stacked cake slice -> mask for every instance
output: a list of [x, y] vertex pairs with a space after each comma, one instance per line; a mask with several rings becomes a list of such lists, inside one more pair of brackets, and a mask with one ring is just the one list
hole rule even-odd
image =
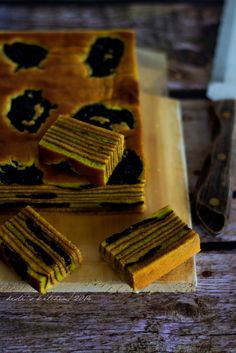
[[120, 276], [124, 280], [135, 290], [139, 290], [156, 280], [176, 267], [200, 251], [200, 240], [198, 234], [187, 226], [175, 213], [170, 207], [165, 207], [149, 217], [133, 225], [121, 232], [111, 235], [100, 244], [100, 254], [113, 268]]
[[68, 162], [75, 171], [80, 175], [85, 177], [92, 183], [96, 185], [105, 185], [118, 163], [121, 161], [124, 149], [124, 136], [118, 133], [104, 129], [72, 118], [60, 116], [56, 121], [47, 131], [39, 143], [39, 148], [40, 162], [48, 164], [53, 164], [63, 162]]
[[0, 228], [0, 253], [2, 257], [18, 274], [38, 291], [42, 294], [46, 293], [51, 287], [65, 278], [81, 264], [82, 258], [79, 249], [53, 227], [33, 209], [29, 205], [27, 207], [3, 224]]

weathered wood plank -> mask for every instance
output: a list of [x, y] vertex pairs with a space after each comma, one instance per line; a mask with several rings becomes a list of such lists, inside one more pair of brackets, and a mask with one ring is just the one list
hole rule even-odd
[[201, 245], [201, 250], [206, 252], [211, 251], [227, 251], [236, 250], [236, 241], [209, 241], [207, 242], [202, 242]]
[[41, 297], [37, 294], [0, 294], [1, 335], [0, 340], [1, 347], [7, 347], [6, 352], [23, 352], [41, 351], [42, 337], [44, 338], [44, 347], [43, 351], [52, 353], [60, 351], [65, 352], [149, 352], [208, 353], [236, 353], [236, 298], [235, 294], [236, 286], [236, 251], [229, 252], [201, 253], [197, 256], [197, 263], [199, 283], [197, 292], [193, 294], [106, 294], [87, 294], [83, 296], [79, 294], [51, 294]]

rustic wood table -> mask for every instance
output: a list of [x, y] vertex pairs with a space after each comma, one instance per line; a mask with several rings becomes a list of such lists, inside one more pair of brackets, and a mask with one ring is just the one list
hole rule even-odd
[[[50, 353], [63, 352], [110, 352], [119, 353], [123, 352], [158, 353], [166, 352], [185, 353], [236, 353], [236, 345], [236, 192], [232, 193], [232, 205], [229, 222], [223, 233], [216, 237], [211, 236], [201, 229], [193, 214], [193, 226], [201, 235], [202, 251], [197, 257], [198, 286], [196, 293], [180, 294], [157, 293], [153, 294], [107, 294], [85, 293], [49, 294], [42, 298], [38, 294], [0, 293], [0, 352], [46, 352]], [[170, 4], [90, 5], [79, 6], [75, 4], [39, 5], [0, 4], [0, 29], [33, 29], [131, 27], [137, 30], [138, 45], [167, 52], [168, 58], [168, 87], [170, 95], [181, 100], [182, 107], [188, 171], [190, 199], [202, 164], [212, 139], [212, 124], [208, 112], [209, 102], [204, 95], [210, 72], [217, 30], [222, 9], [220, 2], [206, 1], [195, 4], [185, 3]]]

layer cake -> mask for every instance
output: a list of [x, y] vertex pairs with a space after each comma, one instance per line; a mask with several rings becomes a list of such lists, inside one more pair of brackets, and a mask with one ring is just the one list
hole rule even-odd
[[200, 251], [200, 240], [198, 234], [180, 219], [171, 208], [167, 206], [161, 209], [149, 217], [141, 221], [118, 233], [113, 234], [104, 240], [100, 245], [99, 251], [103, 259], [108, 262], [121, 278], [125, 281], [135, 290], [140, 290], [147, 286], [193, 256]]
[[[112, 30], [108, 31], [34, 32], [0, 32], [0, 39], [0, 111], [0, 181], [2, 192], [0, 202], [11, 208], [29, 204], [52, 208], [64, 204], [63, 208], [83, 211], [103, 209], [109, 210], [133, 207], [138, 210], [143, 209], [145, 176], [142, 142], [142, 134], [139, 104], [139, 91], [137, 67], [135, 51], [135, 35], [131, 30]], [[123, 158], [107, 182], [107, 186], [96, 186], [87, 179], [74, 172], [69, 163], [60, 163], [47, 167], [38, 160], [38, 143], [51, 125], [55, 122], [59, 115], [67, 115], [77, 120], [120, 133], [125, 136], [125, 141]], [[28, 189], [25, 185], [33, 185], [42, 190], [38, 194], [37, 201], [28, 199]], [[9, 198], [5, 199], [5, 188], [6, 184]], [[120, 197], [116, 200], [117, 188], [121, 192]], [[46, 198], [40, 198], [47, 188]], [[75, 192], [79, 201], [74, 203]], [[68, 188], [64, 192], [58, 186]], [[48, 195], [57, 195], [51, 199]]]
[[13, 268], [17, 274], [25, 280], [34, 288], [42, 294], [46, 293], [50, 288], [65, 278], [81, 264], [82, 258], [79, 249], [53, 227], [33, 209], [29, 205], [20, 212], [11, 218], [0, 227], [0, 254], [3, 260]]

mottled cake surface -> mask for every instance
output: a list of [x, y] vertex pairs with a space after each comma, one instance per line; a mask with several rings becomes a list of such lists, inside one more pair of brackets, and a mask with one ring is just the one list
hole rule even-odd
[[[38, 144], [48, 129], [57, 119], [59, 115], [67, 115], [76, 120], [122, 134], [125, 139], [124, 153], [121, 161], [107, 183], [107, 192], [117, 205], [144, 204], [144, 187], [141, 195], [139, 186], [144, 186], [145, 180], [141, 122], [139, 100], [139, 86], [135, 47], [135, 33], [128, 30], [99, 30], [101, 31], [35, 32], [1, 32], [0, 37], [0, 148], [0, 188], [9, 190], [13, 186], [15, 190], [15, 205], [20, 203], [17, 185], [22, 187], [20, 197], [28, 191], [26, 186], [35, 185], [41, 187], [48, 186], [48, 194], [53, 193], [64, 199], [65, 208], [83, 209], [83, 205], [77, 206], [71, 201], [72, 193], [76, 192], [80, 193], [81, 189], [87, 190], [95, 186], [90, 181], [80, 177], [71, 167], [70, 163], [60, 163], [49, 166], [39, 161], [38, 154]], [[116, 202], [112, 185], [124, 185], [124, 198]], [[98, 209], [103, 208], [102, 204], [113, 204], [105, 197], [100, 197], [98, 202], [94, 199], [90, 209]], [[40, 201], [41, 205], [46, 205], [50, 208], [55, 208], [55, 197], [52, 201], [48, 198]], [[68, 188], [67, 198], [58, 190], [58, 186]], [[126, 195], [126, 185], [132, 184], [132, 192]], [[4, 202], [7, 206], [11, 201], [4, 200], [2, 195], [0, 203]]]

